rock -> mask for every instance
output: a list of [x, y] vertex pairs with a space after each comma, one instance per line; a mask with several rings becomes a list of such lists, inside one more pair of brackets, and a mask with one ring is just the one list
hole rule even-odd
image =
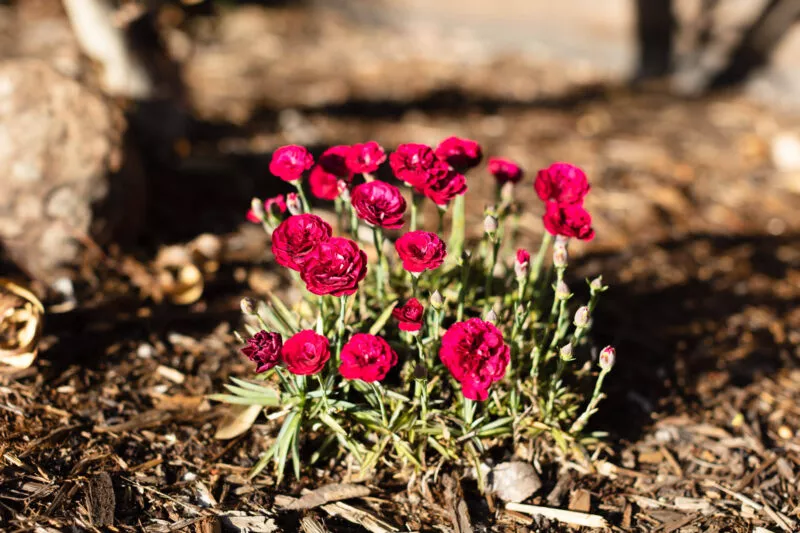
[[100, 244], [134, 235], [139, 226], [144, 200], [144, 180], [132, 156], [124, 150], [123, 137], [126, 126], [121, 110], [95, 92], [58, 72], [46, 63], [33, 59], [14, 59], [0, 62], [0, 191], [0, 241], [14, 261], [31, 276], [49, 283], [68, 273], [69, 268], [80, 256], [87, 236]]
[[531, 496], [540, 489], [542, 485], [538, 475], [531, 464], [519, 461], [512, 461], [499, 464], [492, 471], [493, 475], [492, 488], [496, 495], [502, 500], [508, 502], [522, 502]]

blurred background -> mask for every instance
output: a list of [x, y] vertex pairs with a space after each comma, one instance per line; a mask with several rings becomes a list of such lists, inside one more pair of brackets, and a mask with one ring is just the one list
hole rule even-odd
[[[529, 174], [516, 195], [525, 204], [523, 246], [539, 243], [542, 208], [530, 186], [536, 170], [559, 160], [583, 166], [593, 186], [586, 203], [595, 220], [596, 239], [571, 246], [575, 287], [601, 273], [611, 286], [594, 330], [598, 343], [615, 342], [620, 356], [608, 404], [597, 424], [633, 441], [657, 413], [675, 413], [689, 406], [711, 407], [720, 391], [757, 384], [780, 369], [797, 367], [800, 331], [800, 85], [800, 0], [281, 0], [247, 2], [195, 0], [7, 0], [0, 3], [0, 212], [1, 274], [29, 283], [49, 307], [41, 370], [80, 391], [86, 404], [110, 386], [139, 387], [125, 375], [195, 396], [215, 391], [228, 375], [246, 373], [225, 323], [237, 328], [239, 299], [286, 285], [271, 266], [266, 234], [244, 219], [251, 199], [287, 191], [266, 169], [273, 149], [287, 143], [305, 144], [318, 155], [326, 146], [376, 140], [389, 150], [404, 142], [436, 143], [452, 134], [480, 141], [486, 154], [516, 159]], [[479, 236], [482, 209], [495, 184], [481, 167], [468, 177], [471, 226]], [[185, 383], [154, 374], [162, 363], [188, 377]]]

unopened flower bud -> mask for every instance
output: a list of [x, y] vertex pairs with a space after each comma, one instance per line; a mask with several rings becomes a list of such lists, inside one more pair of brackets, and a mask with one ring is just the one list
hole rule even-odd
[[563, 281], [559, 281], [556, 286], [555, 291], [555, 295], [556, 299], [561, 300], [565, 300], [569, 298], [571, 294], [568, 286]]
[[587, 306], [581, 306], [576, 312], [574, 318], [574, 325], [578, 328], [584, 328], [588, 326], [589, 320], [589, 310]]
[[484, 232], [489, 234], [493, 234], [497, 231], [498, 227], [498, 222], [497, 218], [491, 215], [486, 215], [483, 224]]
[[607, 346], [600, 351], [599, 360], [599, 365], [602, 370], [608, 371], [614, 366], [616, 354], [615, 349], [611, 346]]
[[530, 261], [530, 255], [528, 251], [521, 248], [516, 251], [514, 268], [515, 272], [517, 278], [526, 278], [528, 274], [529, 267]]
[[507, 204], [512, 202], [514, 198], [514, 183], [509, 181], [503, 184], [500, 190], [500, 195], [502, 202]]
[[251, 201], [251, 209], [254, 216], [256, 218], [260, 221], [262, 221], [265, 219], [266, 215], [264, 207], [264, 203], [259, 198], [253, 198]]
[[573, 358], [573, 348], [571, 343], [568, 343], [559, 350], [559, 356], [562, 361], [571, 361]]
[[516, 309], [517, 314], [520, 316], [524, 315], [526, 312], [526, 308], [524, 305], [520, 304], [519, 304]]
[[568, 261], [568, 254], [566, 245], [558, 242], [556, 242], [554, 246], [553, 255], [553, 265], [557, 268], [566, 268]]
[[302, 206], [301, 202], [297, 193], [288, 193], [286, 196], [286, 201], [287, 207], [289, 211], [292, 215], [297, 215], [302, 213]]
[[441, 310], [444, 304], [443, 298], [441, 294], [437, 289], [430, 295], [430, 303], [432, 308], [436, 310]]
[[348, 186], [346, 181], [342, 180], [337, 180], [337, 189], [341, 198], [348, 203], [350, 200], [350, 195]]
[[255, 299], [248, 297], [244, 297], [240, 302], [240, 307], [243, 314], [247, 315], [251, 315], [255, 314], [256, 304]]
[[604, 290], [604, 284], [603, 286], [602, 276], [598, 276], [590, 282], [590, 290], [593, 294], [594, 293]]
[[485, 320], [488, 322], [495, 323], [498, 321], [498, 317], [494, 309], [490, 309], [488, 313], [486, 315]]

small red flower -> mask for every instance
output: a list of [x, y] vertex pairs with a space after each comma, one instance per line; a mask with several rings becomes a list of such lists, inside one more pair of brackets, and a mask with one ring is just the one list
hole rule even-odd
[[272, 251], [278, 264], [294, 270], [299, 271], [314, 249], [321, 243], [330, 240], [332, 233], [332, 227], [319, 217], [312, 214], [302, 214], [291, 216], [282, 222], [272, 233]]
[[520, 264], [528, 264], [530, 261], [530, 254], [526, 249], [521, 248], [516, 251], [516, 262]]
[[273, 153], [269, 168], [270, 172], [276, 176], [286, 181], [295, 181], [302, 177], [303, 172], [311, 168], [314, 162], [313, 157], [306, 148], [298, 145], [287, 145], [279, 148]]
[[573, 237], [587, 241], [593, 239], [594, 235], [594, 231], [591, 226], [592, 220], [591, 216], [580, 204], [574, 204], [560, 205], [556, 202], [552, 201], [548, 201], [546, 205], [546, 211], [543, 217], [544, 226], [548, 232], [554, 235], [561, 235], [565, 237]]
[[319, 199], [328, 200], [333, 200], [339, 196], [338, 178], [335, 174], [327, 172], [321, 165], [317, 165], [312, 170], [309, 177], [309, 184], [312, 195]]
[[435, 151], [437, 157], [459, 171], [463, 172], [478, 165], [482, 157], [482, 150], [480, 145], [475, 141], [468, 139], [453, 137], [449, 137], [441, 142], [437, 147]]
[[246, 215], [246, 217], [248, 221], [256, 224], [260, 224], [262, 222], [252, 209], [249, 209]]
[[489, 159], [488, 166], [489, 171], [495, 178], [500, 185], [504, 184], [508, 182], [517, 183], [523, 178], [523, 171], [517, 164], [509, 160], [495, 157]]
[[423, 144], [408, 143], [399, 145], [396, 150], [389, 157], [389, 163], [396, 177], [411, 186], [419, 188], [423, 188], [429, 176], [430, 170], [436, 161], [435, 155], [432, 149], [428, 146]]
[[389, 229], [399, 229], [404, 223], [403, 217], [406, 209], [406, 202], [398, 188], [385, 182], [376, 180], [363, 183], [355, 187], [351, 194], [351, 202], [358, 217], [371, 225]]
[[406, 233], [396, 241], [395, 246], [398, 255], [402, 261], [404, 270], [414, 273], [420, 273], [426, 270], [433, 270], [442, 265], [446, 256], [446, 245], [436, 233], [418, 230]]
[[262, 373], [274, 367], [280, 362], [280, 358], [282, 346], [282, 338], [279, 333], [269, 332], [263, 330], [258, 332], [248, 340], [246, 345], [241, 350], [249, 359], [257, 364], [256, 373]]
[[[278, 214], [282, 214], [286, 212], [287, 206], [283, 195], [278, 195], [274, 197], [264, 200], [264, 211], [268, 214], [276, 214], [272, 209], [274, 207]], [[255, 223], [261, 223], [261, 221], [252, 209], [248, 210], [246, 217], [248, 221]]]
[[416, 332], [420, 330], [422, 326], [424, 313], [424, 307], [416, 298], [412, 298], [401, 307], [395, 308], [392, 312], [392, 316], [399, 321], [399, 329], [403, 331]]
[[547, 202], [552, 200], [560, 204], [574, 204], [581, 203], [591, 188], [584, 172], [576, 166], [566, 163], [554, 163], [549, 168], [538, 170], [534, 185], [535, 190], [542, 201]]
[[351, 148], [349, 145], [337, 145], [329, 148], [319, 157], [319, 163], [326, 172], [333, 174], [340, 178], [349, 178], [351, 174], [346, 161]]
[[350, 295], [356, 292], [359, 283], [367, 274], [367, 256], [354, 241], [344, 238], [338, 238], [334, 237], [318, 245], [315, 250], [304, 259], [304, 263], [301, 273], [301, 277], [309, 291], [317, 295], [323, 295], [330, 294], [336, 296]]
[[387, 342], [381, 337], [363, 333], [357, 333], [352, 336], [342, 349], [341, 354], [341, 364], [339, 368], [340, 374], [346, 379], [352, 380], [359, 379], [365, 382], [374, 382], [383, 380], [391, 369], [398, 361], [397, 355]]
[[281, 352], [281, 356], [288, 371], [293, 374], [300, 375], [312, 375], [321, 371], [330, 357], [329, 343], [328, 339], [312, 330], [303, 330], [290, 337], [284, 344]]
[[452, 325], [443, 336], [439, 353], [440, 358], [456, 380], [461, 383], [464, 397], [473, 400], [484, 401], [488, 396], [488, 390], [491, 384], [503, 378], [507, 366], [510, 360], [510, 349], [504, 342], [502, 334], [498, 328], [491, 323], [477, 318], [472, 318], [462, 322], [458, 322]]
[[386, 159], [386, 155], [384, 150], [376, 141], [370, 141], [363, 144], [356, 144], [351, 146], [346, 157], [346, 164], [349, 171], [353, 173], [370, 173], [375, 172]]
[[445, 206], [457, 196], [465, 194], [467, 190], [466, 180], [464, 175], [458, 173], [454, 170], [448, 168], [448, 172], [437, 172], [431, 174], [426, 184], [423, 192], [427, 197], [439, 206]]

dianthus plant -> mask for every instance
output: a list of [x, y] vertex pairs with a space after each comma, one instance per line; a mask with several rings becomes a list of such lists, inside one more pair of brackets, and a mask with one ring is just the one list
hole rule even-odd
[[[248, 331], [242, 351], [254, 364], [255, 379], [238, 379], [214, 399], [236, 404], [265, 406], [269, 418], [280, 422], [280, 431], [252, 470], [254, 476], [272, 461], [280, 480], [290, 459], [297, 477], [302, 467], [331, 456], [346, 459], [366, 476], [380, 464], [419, 469], [446, 463], [481, 463], [483, 453], [495, 446], [516, 447], [537, 438], [549, 438], [565, 451], [579, 451], [598, 436], [583, 431], [602, 398], [602, 382], [614, 364], [615, 350], [609, 346], [596, 353], [588, 334], [599, 295], [606, 289], [599, 277], [588, 283], [589, 301], [579, 306], [565, 282], [570, 239], [592, 240], [591, 217], [582, 204], [590, 188], [583, 170], [568, 163], [556, 163], [536, 174], [533, 187], [544, 205], [542, 242], [533, 256], [524, 248], [515, 249], [520, 207], [515, 201], [515, 190], [523, 180], [523, 170], [512, 161], [490, 157], [487, 167], [496, 182], [496, 195], [485, 208], [483, 224], [472, 240], [465, 239], [465, 197], [469, 183], [464, 174], [480, 166], [482, 148], [474, 141], [451, 137], [434, 148], [421, 144], [401, 144], [389, 157], [377, 142], [329, 148], [316, 160], [303, 146], [283, 146], [274, 153], [269, 172], [293, 185], [297, 192], [253, 203], [247, 217], [268, 231], [275, 263], [285, 269], [302, 293], [300, 301], [286, 304], [279, 294], [269, 294], [267, 301], [242, 300]], [[334, 202], [328, 221], [311, 210], [306, 190], [319, 200]], [[386, 160], [395, 179], [392, 183], [376, 178]], [[435, 204], [434, 220], [421, 220], [426, 201]]]

